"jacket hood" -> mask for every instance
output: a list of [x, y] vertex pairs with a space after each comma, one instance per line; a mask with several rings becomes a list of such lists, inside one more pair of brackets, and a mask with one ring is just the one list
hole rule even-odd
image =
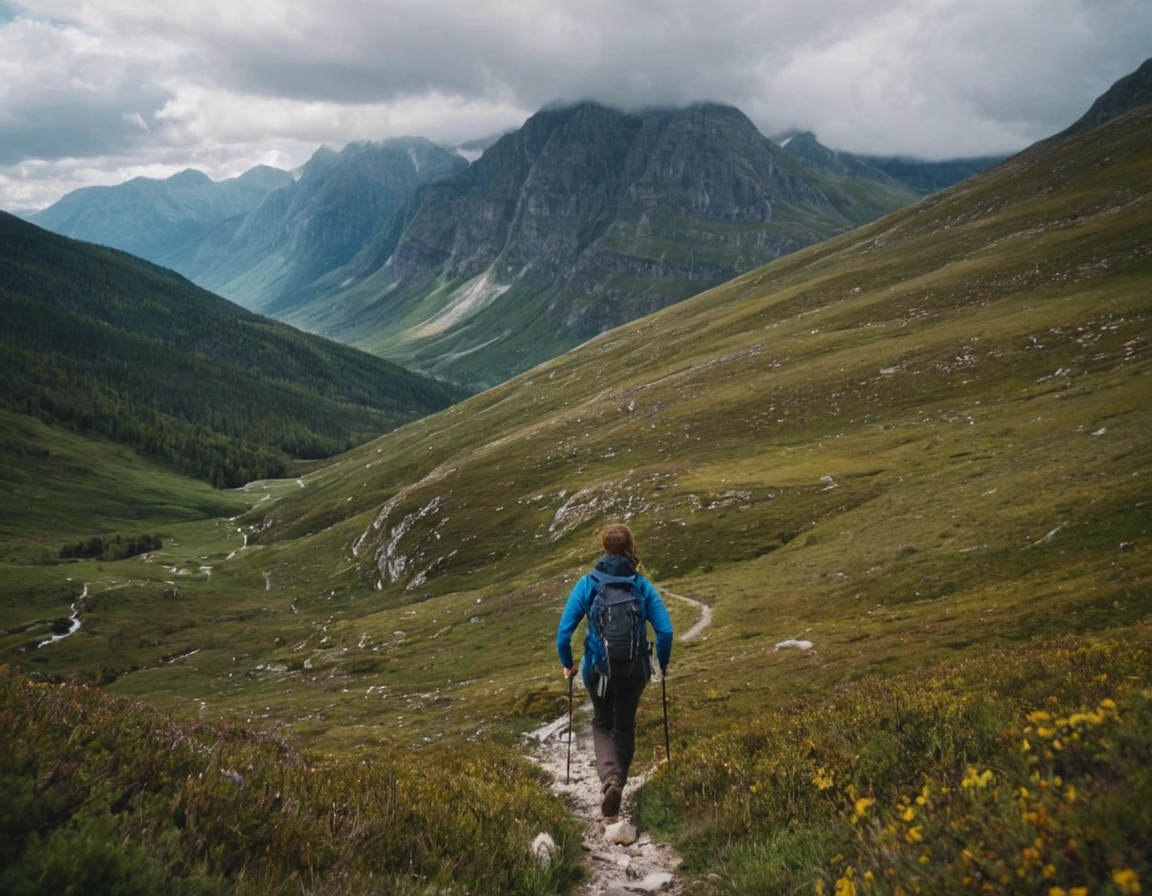
[[624, 577], [636, 575], [637, 571], [631, 560], [625, 556], [619, 555], [605, 554], [596, 562], [595, 569], [608, 575]]

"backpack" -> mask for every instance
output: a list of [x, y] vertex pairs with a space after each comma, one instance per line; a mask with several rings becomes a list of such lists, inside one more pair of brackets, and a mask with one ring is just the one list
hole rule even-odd
[[635, 576], [619, 577], [593, 571], [592, 576], [596, 584], [588, 616], [596, 636], [599, 656], [595, 664], [602, 677], [625, 676], [631, 674], [634, 661], [648, 654], [645, 633], [645, 619], [639, 595], [635, 588]]

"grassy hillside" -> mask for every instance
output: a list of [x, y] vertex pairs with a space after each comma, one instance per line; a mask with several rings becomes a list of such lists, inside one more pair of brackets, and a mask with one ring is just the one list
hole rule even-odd
[[27, 415], [0, 410], [0, 452], [5, 460], [0, 469], [0, 486], [7, 499], [0, 504], [0, 562], [48, 562], [58, 557], [59, 549], [66, 542], [109, 533], [139, 534], [175, 523], [214, 519], [242, 513], [254, 502], [235, 492], [215, 490], [209, 484], [183, 476], [162, 464], [140, 457], [132, 449], [107, 440], [94, 439], [49, 425]]
[[[640, 794], [640, 822], [677, 839], [702, 893], [1135, 892], [1152, 878], [1149, 708], [1152, 593], [1152, 326], [1152, 108], [1144, 107], [1084, 135], [1042, 145], [935, 197], [603, 336], [502, 386], [362, 446], [294, 481], [252, 485], [253, 510], [234, 522], [188, 522], [182, 546], [118, 564], [71, 563], [65, 573], [87, 585], [90, 605], [76, 634], [41, 651], [10, 635], [0, 649], [21, 667], [93, 677], [182, 717], [282, 725], [314, 747], [342, 752], [381, 742], [395, 749], [472, 739], [511, 744], [515, 732], [560, 714], [566, 701], [552, 642], [564, 596], [596, 554], [596, 532], [607, 521], [627, 519], [681, 632], [696, 618], [676, 593], [711, 604], [715, 621], [700, 641], [675, 648], [669, 685], [673, 758]], [[67, 612], [62, 569], [4, 569], [36, 614]], [[664, 752], [660, 711], [650, 695], [641, 709], [639, 764], [650, 765]], [[811, 641], [811, 649], [777, 648], [787, 638]]]
[[255, 315], [198, 288], [174, 274], [124, 254], [59, 237], [7, 215], [0, 215], [0, 307], [5, 322], [0, 337], [0, 406], [83, 432], [107, 436], [218, 485], [239, 485], [254, 478], [287, 474], [291, 459], [327, 457], [460, 398], [464, 393], [348, 348], [307, 335]]

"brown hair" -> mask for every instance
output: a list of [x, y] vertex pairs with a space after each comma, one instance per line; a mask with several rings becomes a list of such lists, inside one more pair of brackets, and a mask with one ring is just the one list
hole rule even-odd
[[609, 554], [626, 556], [638, 570], [641, 566], [642, 562], [637, 552], [634, 535], [627, 525], [621, 524], [613, 524], [606, 527], [601, 534], [601, 541], [604, 551]]

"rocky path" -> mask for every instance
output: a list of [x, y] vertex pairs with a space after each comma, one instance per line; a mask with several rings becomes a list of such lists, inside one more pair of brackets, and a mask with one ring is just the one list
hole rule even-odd
[[[583, 843], [588, 855], [588, 877], [576, 892], [581, 896], [620, 896], [649, 893], [681, 894], [683, 889], [675, 874], [681, 859], [669, 846], [656, 842], [646, 833], [639, 833], [631, 822], [632, 794], [646, 776], [632, 776], [626, 789], [620, 815], [613, 819], [603, 819], [600, 812], [601, 790], [595, 767], [591, 735], [591, 704], [578, 684], [574, 695], [579, 702], [575, 710], [569, 777], [568, 715], [531, 734], [533, 758], [552, 776], [551, 791], [566, 798], [578, 815], [587, 821]], [[660, 711], [658, 704], [653, 707], [651, 687], [640, 707], [642, 712]]]
[[[551, 775], [553, 792], [566, 798], [580, 817], [587, 821], [583, 843], [588, 854], [588, 877], [576, 892], [581, 896], [629, 896], [633, 894], [659, 893], [677, 896], [685, 892], [683, 883], [676, 874], [681, 859], [670, 846], [653, 840], [649, 834], [637, 830], [631, 820], [633, 792], [644, 782], [648, 773], [630, 777], [619, 817], [605, 820], [600, 813], [601, 790], [595, 767], [590, 724], [592, 707], [578, 681], [574, 691], [573, 733], [569, 744], [569, 720], [567, 714], [529, 735], [529, 754]], [[701, 612], [697, 623], [677, 639], [682, 642], [697, 639], [712, 622], [711, 608], [691, 598], [665, 592], [666, 596], [692, 604]], [[654, 680], [641, 701], [640, 713], [661, 713], [659, 684]]]

